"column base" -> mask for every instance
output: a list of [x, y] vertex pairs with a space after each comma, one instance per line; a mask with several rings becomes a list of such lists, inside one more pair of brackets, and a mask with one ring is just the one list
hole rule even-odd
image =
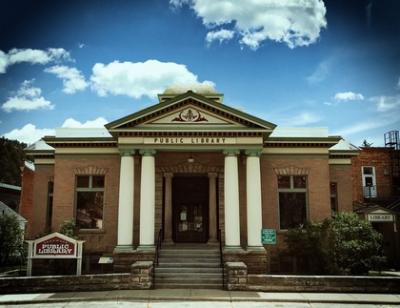
[[207, 243], [207, 245], [218, 245], [219, 243], [220, 242], [216, 239], [209, 239]]
[[135, 251], [135, 248], [134, 250], [133, 245], [117, 245], [114, 249], [113, 253], [131, 253]]
[[156, 248], [156, 246], [152, 245], [140, 245], [137, 247], [137, 251], [143, 251], [150, 252], [154, 252]]
[[165, 239], [162, 241], [162, 245], [166, 244], [167, 245], [173, 245], [176, 243], [171, 239]]
[[246, 250], [249, 251], [251, 251], [262, 252], [267, 250], [263, 247], [265, 246], [247, 246]]
[[243, 248], [240, 246], [224, 246], [223, 248], [223, 252], [230, 252], [228, 253], [235, 252], [244, 252]]

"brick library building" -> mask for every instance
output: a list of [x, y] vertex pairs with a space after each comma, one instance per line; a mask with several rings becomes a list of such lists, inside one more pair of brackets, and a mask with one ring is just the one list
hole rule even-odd
[[84, 240], [84, 272], [93, 269], [101, 256], [113, 257], [113, 271], [124, 271], [137, 260], [154, 260], [156, 253], [162, 259], [157, 266], [162, 267], [169, 260], [181, 269], [184, 262], [191, 262], [192, 266], [211, 266], [221, 257], [226, 261], [242, 261], [247, 265], [249, 273], [279, 272], [285, 264], [279, 257], [284, 245], [284, 236], [288, 229], [310, 221], [317, 222], [331, 216], [333, 211], [353, 212], [352, 173], [351, 159], [358, 154], [358, 149], [344, 141], [340, 136], [330, 136], [324, 128], [284, 128], [223, 104], [223, 94], [200, 94], [189, 91], [182, 94], [162, 94], [158, 96], [159, 103], [111, 122], [101, 129], [57, 129], [54, 136], [46, 136], [25, 150], [35, 165], [24, 169], [20, 211], [28, 220], [27, 239], [59, 230], [64, 221], [75, 220], [77, 237]]

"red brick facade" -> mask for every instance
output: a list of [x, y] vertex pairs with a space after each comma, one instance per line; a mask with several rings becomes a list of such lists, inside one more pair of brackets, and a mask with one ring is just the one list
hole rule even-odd
[[353, 193], [355, 201], [362, 202], [363, 199], [362, 166], [368, 166], [375, 167], [376, 185], [378, 199], [386, 199], [392, 196], [392, 177], [391, 172], [392, 148], [387, 148], [371, 147], [369, 148], [363, 148], [359, 155], [352, 158]]

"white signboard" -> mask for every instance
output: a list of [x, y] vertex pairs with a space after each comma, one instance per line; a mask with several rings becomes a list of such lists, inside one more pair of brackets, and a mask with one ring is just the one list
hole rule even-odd
[[373, 222], [390, 222], [394, 221], [394, 218], [392, 214], [368, 214], [368, 221]]
[[56, 232], [37, 239], [28, 241], [28, 253], [27, 276], [32, 276], [32, 259], [77, 259], [77, 275], [81, 275], [82, 255], [83, 245], [84, 241], [76, 240], [65, 235]]

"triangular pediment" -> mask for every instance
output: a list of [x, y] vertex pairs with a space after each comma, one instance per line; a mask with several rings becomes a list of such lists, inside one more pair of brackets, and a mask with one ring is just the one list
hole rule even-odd
[[242, 127], [245, 126], [232, 120], [216, 114], [211, 111], [208, 111], [198, 106], [190, 103], [168, 113], [167, 113], [143, 123], [144, 124], [140, 124], [144, 126], [153, 125], [170, 125], [181, 126], [194, 125], [198, 126], [207, 125], [212, 125], [216, 126], [223, 125]]
[[275, 125], [246, 113], [207, 98], [207, 97], [189, 91], [188, 92], [142, 110], [110, 123], [105, 126], [111, 132], [139, 130], [148, 128], [154, 130], [171, 129], [175, 128], [179, 130], [192, 129], [200, 129], [205, 128], [239, 130], [254, 130], [267, 132], [271, 132], [275, 127]]

